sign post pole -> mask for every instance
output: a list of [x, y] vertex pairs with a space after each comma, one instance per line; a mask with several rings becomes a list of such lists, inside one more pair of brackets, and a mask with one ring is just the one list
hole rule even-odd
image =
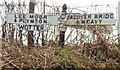
[[[45, 44], [44, 37], [44, 22], [42, 25], [42, 46], [46, 45]], [[43, 5], [43, 14], [45, 14], [45, 0], [44, 0]]]
[[[59, 46], [63, 46], [61, 47], [63, 48], [65, 41], [64, 42], [65, 38], [66, 26], [62, 25], [65, 23], [62, 23], [60, 27], [60, 37], [59, 42]], [[62, 7], [62, 16], [66, 16], [67, 5], [65, 3]]]
[[[34, 46], [33, 33], [33, 31], [28, 31], [28, 47], [34, 47]], [[30, 0], [29, 5], [29, 13], [34, 13], [34, 10], [35, 0]]]

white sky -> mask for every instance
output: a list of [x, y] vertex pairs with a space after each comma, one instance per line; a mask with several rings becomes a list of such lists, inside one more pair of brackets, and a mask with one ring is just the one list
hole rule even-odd
[[[120, 0], [45, 0], [47, 3], [47, 4], [51, 4], [56, 3], [57, 5], [61, 5], [65, 3], [69, 5], [77, 5], [82, 6], [94, 4], [117, 4], [118, 1], [120, 1]], [[28, 0], [5, 0], [6, 1], [8, 2], [15, 1], [13, 2], [22, 1], [30, 1]], [[4, 0], [1, 0], [0, 0], [0, 4], [2, 2], [4, 2]], [[44, 1], [42, 0], [35, 0], [38, 1]]]
[[[54, 5], [53, 4], [58, 6], [62, 6], [65, 2], [67, 5], [68, 6], [73, 7], [74, 5], [74, 7], [78, 6], [82, 7], [83, 6], [98, 5], [102, 5], [106, 4], [107, 5], [108, 4], [113, 5], [117, 7], [118, 3], [120, 0], [45, 0], [46, 2], [46, 4], [50, 5]], [[20, 2], [25, 1], [26, 1], [27, 5], [29, 1], [30, 0], [0, 0], [0, 4], [1, 4], [5, 1], [10, 2], [12, 1], [15, 2], [22, 1]], [[36, 2], [39, 2], [44, 1], [44, 0], [36, 0]]]
[[[114, 5], [118, 3], [118, 1], [120, 1], [120, 0], [45, 0], [48, 4], [51, 4], [56, 2], [58, 5], [61, 5], [65, 3], [69, 5], [77, 5], [82, 6], [94, 4], [114, 4]], [[37, 0], [37, 1], [38, 1], [39, 0]]]
[[[87, 6], [96, 5], [106, 5], [111, 4], [109, 5], [113, 7], [114, 5], [114, 8], [111, 8], [110, 13], [112, 11], [113, 12], [114, 11], [115, 13], [115, 7], [119, 6], [118, 5], [118, 3], [120, 0], [45, 0], [46, 2], [46, 4], [51, 5], [56, 4], [54, 5], [61, 6], [65, 3], [66, 4], [68, 5], [66, 6], [73, 7], [85, 7], [85, 5], [87, 9], [89, 7]], [[43, 0], [35, 0], [38, 1], [45, 1]], [[90, 11], [90, 8], [89, 9]], [[82, 10], [83, 10], [83, 9], [82, 8]], [[84, 11], [85, 11], [85, 10], [84, 9]]]

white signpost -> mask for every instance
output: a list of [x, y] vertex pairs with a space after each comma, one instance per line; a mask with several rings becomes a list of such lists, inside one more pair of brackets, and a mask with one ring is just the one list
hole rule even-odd
[[[27, 13], [23, 14], [22, 12], [22, 14], [16, 13], [11, 13], [7, 14], [5, 18], [8, 23], [12, 23], [16, 24], [16, 28], [19, 30], [27, 30], [25, 29], [30, 30], [40, 31], [42, 26], [46, 25], [47, 24], [53, 25], [57, 25], [58, 21], [58, 15], [49, 14], [45, 15], [47, 14], [43, 14]], [[78, 13], [70, 13], [70, 14], [68, 13], [66, 17], [67, 21], [66, 24], [69, 25], [80, 25], [78, 24], [83, 25], [111, 25], [115, 23], [116, 21], [115, 17], [114, 19], [114, 14], [112, 13], [97, 13], [85, 14], [85, 15]]]
[[7, 14], [5, 18], [8, 23], [12, 23], [16, 24], [18, 29], [21, 30], [27, 30], [25, 29], [30, 30], [36, 30], [34, 31], [38, 30], [37, 31], [41, 30], [41, 26], [45, 24], [57, 25], [58, 21], [58, 16], [56, 15], [47, 15], [43, 14], [45, 15], [30, 13], [23, 14], [15, 13], [11, 13]]
[[115, 23], [116, 21], [115, 17], [114, 19], [114, 14], [112, 13], [94, 13], [86, 14], [82, 15], [84, 14], [74, 13], [70, 13], [72, 14], [68, 14], [66, 18], [67, 19], [67, 23], [66, 21], [67, 25], [78, 25], [76, 24], [85, 25], [97, 25], [95, 24], [100, 25], [111, 25]]

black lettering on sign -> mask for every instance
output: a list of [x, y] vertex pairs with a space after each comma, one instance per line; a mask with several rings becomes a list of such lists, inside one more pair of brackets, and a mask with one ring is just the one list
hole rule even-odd
[[30, 23], [34, 23], [34, 19], [32, 19], [31, 18]]
[[35, 19], [35, 23], [38, 23], [38, 21], [39, 20]]
[[73, 14], [72, 16], [71, 14], [69, 19], [73, 19]]
[[80, 15], [77, 15], [77, 19], [80, 19]]
[[24, 27], [24, 29], [28, 29], [28, 25], [23, 25]]
[[15, 13], [14, 18], [17, 18], [16, 14]]
[[102, 20], [99, 20], [99, 23], [102, 23]]
[[97, 13], [96, 15], [95, 13], [94, 18], [97, 19], [98, 17]]
[[23, 25], [18, 24], [19, 29], [22, 30], [23, 30], [24, 26], [23, 28]]
[[105, 18], [108, 19], [109, 18], [109, 14], [106, 14]]
[[37, 27], [37, 31], [41, 30], [39, 28], [39, 24]]
[[22, 19], [20, 17], [19, 22], [22, 22]]
[[14, 19], [14, 22], [17, 22], [17, 19]]
[[95, 20], [95, 23], [99, 22], [97, 21], [99, 20]]
[[33, 25], [29, 25], [29, 29], [31, 29], [31, 26]]
[[32, 15], [30, 15], [29, 18], [34, 18], [34, 16]]
[[94, 20], [92, 18], [91, 23], [94, 23]]
[[81, 22], [77, 19], [76, 24], [77, 22], [77, 24]]
[[81, 23], [85, 23], [85, 20], [81, 20]]
[[88, 14], [88, 19], [91, 19], [91, 14]]
[[39, 23], [42, 23], [42, 20], [40, 18]]
[[27, 23], [29, 23], [29, 20], [27, 20]]
[[112, 12], [110, 15], [110, 18], [114, 18], [114, 14]]
[[20, 30], [26, 30], [26, 29], [30, 30], [34, 30], [41, 31], [39, 30], [43, 29], [43, 27], [39, 25], [24, 25], [18, 24], [19, 31]]
[[45, 16], [43, 17], [47, 19], [47, 15], [43, 15]]
[[43, 23], [47, 23], [47, 19], [46, 18], [43, 22]]
[[83, 16], [85, 20], [87, 15], [85, 13]]
[[39, 18], [38, 17], [38, 15], [35, 15], [35, 19]]
[[36, 26], [37, 25], [33, 25], [34, 31]]
[[86, 22], [87, 23], [91, 22], [90, 21], [89, 18]]
[[74, 19], [76, 19], [76, 15], [74, 15]]
[[22, 14], [19, 14], [19, 18], [22, 18]]
[[81, 19], [83, 19], [83, 16], [81, 16]]
[[99, 14], [99, 18], [102, 18], [102, 14]]
[[42, 19], [42, 15], [39, 15], [39, 19]]
[[45, 15], [44, 14], [43, 23], [47, 23], [47, 15]]
[[44, 27], [45, 26], [41, 25], [41, 29], [44, 29]]
[[68, 21], [70, 16], [70, 15], [68, 15], [67, 18]]

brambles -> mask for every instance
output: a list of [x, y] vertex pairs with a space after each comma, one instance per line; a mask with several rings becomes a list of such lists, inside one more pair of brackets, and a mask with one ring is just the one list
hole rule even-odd
[[3, 47], [2, 55], [3, 55], [2, 59], [4, 62], [5, 63], [1, 66], [4, 70], [4, 68], [16, 68], [20, 69], [25, 68], [91, 68], [89, 69], [95, 68], [99, 68], [97, 69], [104, 68], [120, 68], [119, 63], [120, 57], [120, 53], [116, 46], [112, 44], [106, 43], [102, 43], [104, 44], [98, 45], [97, 43], [93, 45], [91, 42], [91, 44], [87, 43], [88, 44], [81, 45], [77, 47], [73, 47], [69, 46], [66, 45], [63, 49], [60, 47], [52, 47], [48, 48], [40, 47], [33, 47], [29, 49], [25, 47], [19, 47], [16, 45], [15, 45], [11, 47]]

